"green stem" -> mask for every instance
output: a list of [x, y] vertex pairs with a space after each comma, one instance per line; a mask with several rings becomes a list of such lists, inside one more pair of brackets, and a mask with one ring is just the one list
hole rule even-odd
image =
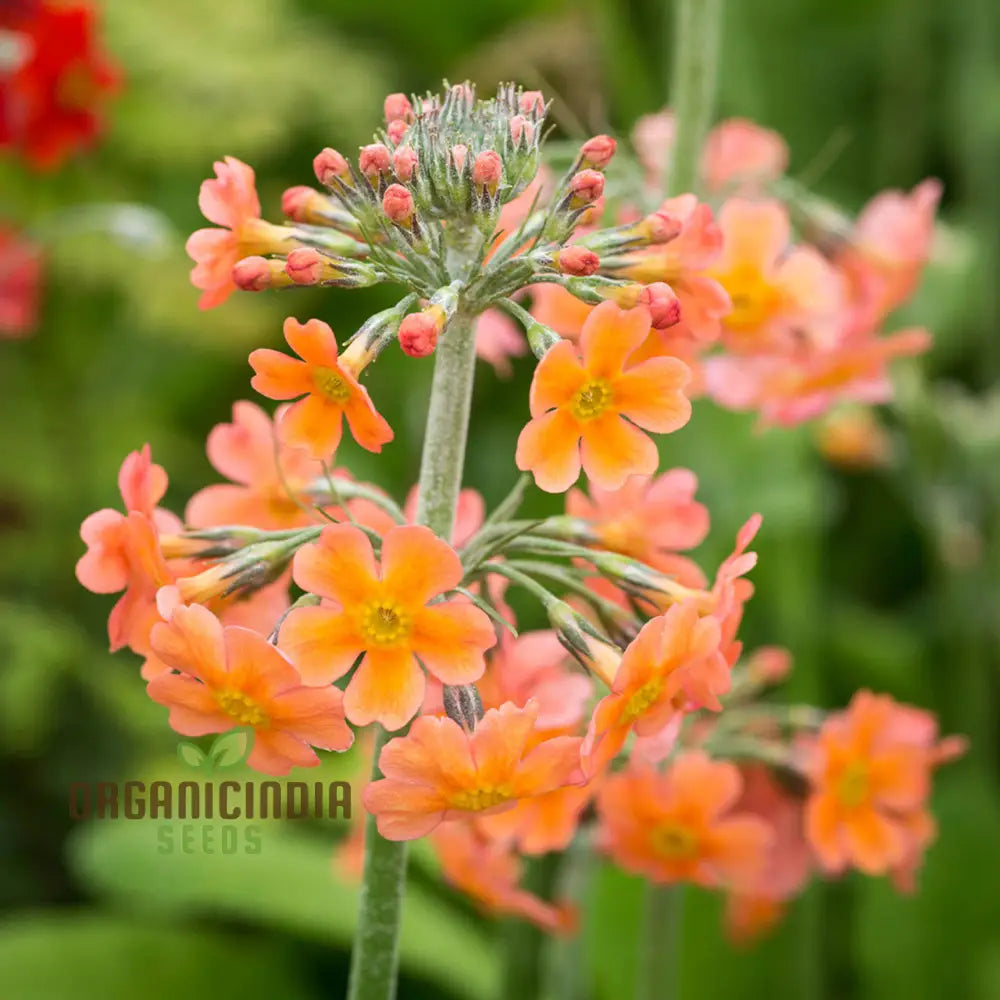
[[658, 885], [649, 883], [646, 888], [643, 918], [640, 934], [636, 1000], [675, 1000], [679, 995], [679, 972], [680, 940], [683, 917], [684, 887], [680, 885]]
[[[438, 345], [421, 464], [417, 520], [442, 537], [450, 539], [462, 474], [471, 402], [475, 358], [474, 327], [471, 319], [457, 314]], [[378, 834], [373, 815], [366, 819], [365, 862], [348, 989], [347, 1000], [393, 1000], [396, 993], [399, 936], [406, 879], [407, 842], [387, 841]], [[382, 777], [378, 767], [380, 751], [391, 735], [379, 726], [376, 733], [372, 779]]]
[[[525, 920], [513, 918], [504, 922], [503, 931], [505, 958], [503, 965], [503, 980], [501, 994], [502, 1000], [533, 1000], [541, 996], [543, 979], [543, 961], [546, 939], [541, 930]], [[551, 853], [526, 861], [523, 888], [545, 900], [552, 897], [557, 882], [562, 855]]]
[[718, 58], [721, 35], [723, 0], [674, 0], [675, 13], [671, 99], [675, 120], [675, 132], [673, 152], [668, 162], [664, 185], [666, 194], [675, 195], [696, 190], [701, 153], [714, 110]]

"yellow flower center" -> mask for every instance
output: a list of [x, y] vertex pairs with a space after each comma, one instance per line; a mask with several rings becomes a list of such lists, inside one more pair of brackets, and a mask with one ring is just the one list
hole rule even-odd
[[313, 372], [313, 382], [318, 392], [333, 402], [343, 404], [347, 402], [351, 395], [351, 389], [343, 375], [339, 370], [325, 367], [316, 367]]
[[269, 724], [269, 718], [259, 705], [242, 692], [229, 690], [215, 692], [215, 699], [221, 710], [231, 717], [237, 724], [255, 727]]
[[363, 636], [371, 644], [385, 646], [393, 645], [404, 640], [408, 637], [412, 625], [410, 617], [398, 603], [386, 600], [377, 600], [368, 603], [362, 611], [360, 628]]
[[699, 845], [698, 836], [690, 828], [677, 823], [669, 823], [665, 825], [656, 827], [652, 832], [653, 847], [657, 854], [668, 860], [675, 861], [689, 860], [697, 856]]
[[851, 808], [859, 806], [868, 798], [869, 790], [869, 771], [867, 765], [861, 761], [854, 761], [845, 768], [836, 786], [837, 796], [846, 807]]
[[502, 786], [489, 786], [465, 790], [455, 793], [450, 800], [453, 808], [468, 811], [481, 811], [510, 800], [511, 794], [509, 787]]
[[267, 497], [267, 504], [269, 512], [276, 518], [282, 520], [294, 517], [302, 513], [302, 507], [294, 499], [284, 492], [274, 492]]
[[599, 378], [586, 381], [574, 395], [570, 405], [571, 412], [576, 419], [582, 421], [587, 421], [595, 419], [608, 409], [613, 399], [612, 387], [607, 379]]
[[664, 684], [663, 678], [657, 677], [647, 682], [631, 695], [622, 711], [620, 720], [622, 724], [628, 724], [643, 715], [661, 696]]
[[729, 329], [737, 331], [749, 331], [762, 325], [780, 308], [780, 294], [776, 288], [768, 282], [758, 269], [751, 265], [739, 265], [729, 272], [717, 277], [728, 293], [732, 302], [732, 311], [724, 317], [723, 322]]

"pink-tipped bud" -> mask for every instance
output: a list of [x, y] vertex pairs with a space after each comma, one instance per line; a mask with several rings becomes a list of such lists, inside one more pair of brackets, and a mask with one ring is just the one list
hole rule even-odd
[[540, 91], [526, 91], [520, 96], [518, 104], [520, 111], [525, 115], [540, 115], [544, 113], [545, 105], [544, 97]]
[[393, 155], [393, 169], [397, 178], [402, 181], [411, 181], [418, 163], [418, 155], [412, 147], [407, 145], [398, 148]]
[[474, 99], [474, 91], [468, 82], [456, 85], [451, 87], [450, 92], [454, 99], [464, 101], [465, 104], [471, 107]]
[[383, 143], [376, 143], [362, 147], [359, 156], [359, 168], [372, 184], [376, 184], [380, 175], [389, 171], [391, 157], [388, 149]]
[[329, 147], [324, 149], [314, 158], [313, 165], [315, 174], [319, 182], [327, 186], [332, 186], [335, 179], [339, 178], [346, 183], [350, 183], [350, 169], [346, 159], [337, 151]]
[[324, 257], [314, 248], [302, 247], [293, 250], [289, 253], [285, 267], [285, 272], [296, 284], [305, 285], [313, 285], [318, 283], [322, 277], [324, 266]]
[[669, 242], [677, 237], [683, 229], [683, 223], [678, 217], [662, 211], [657, 211], [644, 218], [636, 227], [646, 241], [652, 244], [663, 244]]
[[398, 145], [406, 134], [409, 128], [408, 124], [402, 120], [398, 119], [391, 122], [387, 125], [386, 132], [387, 137], [393, 145]]
[[464, 167], [468, 152], [468, 147], [463, 144], [457, 144], [451, 147], [450, 153], [451, 159], [457, 171], [461, 173]]
[[554, 256], [554, 261], [559, 272], [567, 275], [585, 277], [592, 275], [597, 272], [600, 266], [600, 260], [597, 254], [583, 246], [567, 246], [558, 251]]
[[413, 109], [410, 101], [404, 93], [394, 93], [385, 97], [384, 108], [385, 119], [387, 123], [402, 120], [407, 123], [413, 121]]
[[598, 200], [603, 194], [605, 182], [605, 178], [599, 171], [591, 169], [585, 169], [575, 173], [570, 180], [569, 187], [571, 195], [571, 207], [578, 208], [592, 204]]
[[313, 213], [318, 206], [317, 202], [322, 200], [322, 196], [314, 190], [306, 186], [296, 186], [286, 190], [282, 196], [282, 211], [285, 216], [297, 222], [309, 223], [315, 217]]
[[404, 226], [412, 220], [414, 213], [414, 202], [411, 192], [401, 184], [393, 183], [387, 188], [383, 196], [383, 209], [387, 217], [398, 225]]
[[231, 275], [233, 281], [237, 288], [246, 291], [259, 291], [276, 287], [286, 286], [291, 283], [284, 273], [284, 262], [279, 260], [271, 260], [262, 256], [250, 256], [239, 261], [234, 265]]
[[399, 329], [399, 341], [403, 352], [412, 357], [426, 357], [434, 352], [442, 326], [439, 309], [432, 308], [426, 311], [410, 314], [403, 319]]
[[478, 154], [473, 165], [473, 182], [477, 189], [485, 188], [492, 194], [496, 192], [503, 175], [503, 164], [499, 154], [492, 150], [488, 150]]
[[666, 329], [678, 323], [681, 317], [681, 308], [679, 300], [673, 289], [667, 284], [663, 282], [655, 282], [644, 287], [639, 296], [639, 304], [644, 305], [649, 309], [653, 328], [660, 330]]
[[535, 132], [535, 125], [522, 115], [517, 115], [510, 117], [509, 126], [512, 140], [515, 145], [521, 145], [522, 136], [524, 136], [529, 147], [533, 141]]
[[617, 143], [615, 139], [607, 135], [601, 134], [586, 141], [581, 148], [582, 166], [603, 171], [610, 162], [616, 150]]

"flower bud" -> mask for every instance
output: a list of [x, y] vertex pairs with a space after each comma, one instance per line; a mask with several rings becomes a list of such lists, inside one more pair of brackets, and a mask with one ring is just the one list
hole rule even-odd
[[438, 307], [432, 306], [426, 310], [406, 316], [400, 326], [398, 335], [402, 351], [412, 357], [426, 357], [434, 352], [440, 334], [443, 328], [444, 312]]
[[468, 147], [463, 144], [456, 144], [451, 148], [450, 157], [457, 171], [461, 173], [464, 168], [465, 163], [468, 152]]
[[286, 190], [282, 196], [282, 210], [285, 216], [297, 222], [315, 225], [326, 225], [330, 214], [333, 210], [329, 198], [307, 186], [296, 186]]
[[515, 115], [510, 118], [509, 123], [509, 127], [512, 140], [515, 146], [521, 145], [522, 136], [524, 137], [526, 145], [530, 146], [534, 139], [535, 131], [535, 126], [522, 115]]
[[602, 134], [591, 138], [584, 143], [580, 151], [582, 167], [604, 170], [611, 160], [616, 150], [617, 143], [615, 139], [607, 135]]
[[526, 91], [521, 94], [518, 103], [519, 108], [522, 114], [532, 116], [539, 116], [543, 114], [545, 109], [545, 101], [541, 91]]
[[291, 251], [288, 255], [285, 267], [285, 272], [296, 284], [307, 285], [313, 285], [318, 283], [322, 276], [325, 260], [322, 254], [314, 248], [302, 247]]
[[386, 134], [389, 139], [394, 145], [398, 145], [409, 129], [409, 127], [405, 121], [398, 119], [389, 123], [386, 128]]
[[553, 261], [560, 273], [575, 276], [585, 277], [596, 273], [600, 266], [600, 259], [596, 253], [582, 246], [573, 245], [562, 248], [553, 255]]
[[653, 328], [659, 330], [666, 329], [678, 323], [681, 317], [681, 308], [679, 300], [673, 289], [667, 284], [663, 282], [655, 282], [644, 287], [639, 296], [639, 304], [645, 305], [650, 311]]
[[488, 150], [478, 154], [473, 165], [473, 182], [477, 189], [486, 188], [491, 195], [495, 193], [503, 176], [503, 165], [499, 154], [492, 150]]
[[359, 156], [359, 168], [373, 186], [377, 186], [380, 174], [388, 173], [390, 164], [390, 154], [388, 148], [383, 143], [373, 143], [361, 148]]
[[418, 163], [418, 156], [415, 150], [409, 145], [398, 147], [393, 155], [393, 169], [396, 176], [400, 181], [408, 182], [412, 179]]
[[293, 283], [284, 270], [284, 261], [270, 259], [260, 256], [251, 256], [238, 261], [233, 268], [231, 276], [235, 285], [243, 291], [260, 291], [271, 288], [287, 287]]
[[384, 111], [386, 123], [391, 123], [397, 120], [402, 120], [408, 123], [413, 121], [413, 110], [411, 102], [404, 93], [393, 93], [386, 97], [384, 103]]
[[387, 188], [383, 196], [382, 207], [387, 217], [397, 225], [406, 226], [411, 222], [414, 214], [414, 203], [412, 195], [406, 187], [395, 182]]
[[683, 224], [679, 218], [663, 211], [657, 211], [647, 216], [633, 227], [647, 243], [654, 244], [665, 244], [676, 238], [683, 228]]
[[332, 186], [334, 181], [338, 178], [348, 185], [351, 181], [350, 169], [346, 159], [337, 151], [328, 147], [322, 150], [314, 159], [313, 164], [315, 174], [319, 182], [327, 186]]
[[570, 195], [570, 206], [575, 209], [590, 205], [597, 201], [603, 194], [605, 182], [605, 178], [599, 171], [591, 169], [585, 169], [574, 174], [569, 183]]
[[483, 718], [484, 712], [481, 698], [475, 685], [443, 685], [443, 700], [445, 711], [448, 717], [460, 725], [465, 731], [470, 733], [474, 731], [479, 721]]

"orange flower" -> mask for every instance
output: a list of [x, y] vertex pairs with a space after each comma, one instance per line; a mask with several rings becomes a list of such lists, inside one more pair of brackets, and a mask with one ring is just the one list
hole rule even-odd
[[202, 183], [199, 195], [199, 206], [205, 218], [223, 228], [202, 228], [193, 233], [187, 241], [186, 252], [197, 263], [191, 274], [192, 285], [204, 291], [198, 302], [200, 309], [208, 309], [223, 303], [236, 288], [232, 278], [232, 270], [239, 260], [248, 256], [285, 252], [300, 245], [291, 228], [273, 225], [262, 220], [253, 169], [236, 158], [228, 157], [213, 164], [217, 179], [208, 179]]
[[688, 469], [676, 468], [655, 477], [633, 476], [617, 491], [608, 491], [592, 484], [588, 496], [575, 488], [567, 495], [567, 514], [585, 520], [596, 533], [603, 547], [660, 568], [658, 561], [665, 555], [695, 547], [703, 541], [709, 529], [709, 515], [706, 507], [694, 499], [698, 478]]
[[233, 482], [206, 486], [192, 497], [186, 509], [186, 522], [194, 528], [242, 524], [269, 530], [289, 529], [310, 524], [319, 518], [310, 514], [308, 501], [296, 501], [286, 490], [286, 485], [299, 497], [323, 475], [322, 465], [305, 450], [281, 445], [275, 438], [275, 429], [269, 416], [258, 405], [241, 400], [233, 405], [233, 422], [218, 424], [209, 434], [207, 445], [208, 458], [214, 468]]
[[531, 313], [541, 323], [551, 328], [564, 337], [574, 341], [578, 340], [583, 326], [595, 307], [585, 303], [557, 284], [551, 283], [542, 283], [531, 287], [532, 300]]
[[727, 896], [724, 914], [724, 924], [727, 937], [737, 946], [746, 946], [751, 945], [772, 930], [782, 918], [787, 908], [787, 902], [767, 896], [756, 895], [744, 892], [734, 892]]
[[708, 190], [716, 191], [736, 186], [742, 189], [756, 189], [781, 177], [787, 167], [789, 154], [787, 145], [779, 133], [742, 118], [731, 118], [718, 123], [708, 134], [702, 159], [702, 171]]
[[933, 749], [921, 735], [900, 724], [899, 707], [891, 698], [861, 691], [855, 695], [846, 711], [830, 716], [819, 733], [808, 770], [814, 788], [806, 806], [806, 834], [823, 868], [836, 873], [851, 865], [869, 874], [883, 874], [903, 863], [926, 842], [925, 832], [933, 827], [924, 807], [929, 791]]
[[303, 324], [289, 317], [283, 327], [286, 341], [302, 361], [269, 349], [259, 349], [252, 352], [249, 360], [256, 373], [252, 380], [253, 387], [268, 398], [284, 400], [305, 396], [283, 413], [279, 425], [281, 437], [289, 445], [307, 448], [319, 461], [328, 459], [340, 443], [344, 416], [358, 444], [370, 451], [380, 452], [383, 444], [393, 439], [393, 433], [387, 422], [377, 412], [366, 390], [358, 382], [353, 367], [339, 361], [336, 340], [332, 329], [324, 322], [314, 319]]
[[735, 764], [713, 761], [698, 750], [680, 755], [665, 773], [635, 766], [609, 777], [598, 794], [599, 844], [622, 867], [657, 882], [687, 881], [707, 887], [722, 885], [737, 887], [753, 883], [763, 865], [771, 835], [767, 825], [758, 818], [732, 811], [741, 791], [741, 776]]
[[576, 912], [568, 905], [550, 903], [519, 887], [520, 861], [510, 850], [483, 838], [468, 824], [455, 822], [440, 826], [432, 836], [432, 843], [440, 861], [445, 880], [458, 889], [468, 894], [489, 913], [523, 918], [551, 933], [571, 933], [576, 927]]
[[574, 781], [579, 775], [579, 737], [561, 736], [531, 745], [537, 714], [537, 704], [530, 703], [522, 709], [508, 703], [498, 709], [489, 709], [471, 734], [449, 718], [422, 716], [413, 723], [408, 735], [387, 742], [378, 762], [384, 778], [368, 785], [363, 796], [366, 809], [376, 817], [380, 834], [389, 840], [409, 840], [424, 836], [445, 820], [487, 814], [511, 808], [518, 800], [544, 794]]
[[476, 822], [477, 828], [493, 842], [516, 846], [520, 853], [532, 855], [565, 850], [570, 844], [578, 829], [580, 817], [595, 794], [596, 783], [583, 786], [569, 785], [541, 795], [519, 800], [511, 809], [480, 818]]
[[886, 467], [891, 463], [893, 455], [892, 439], [886, 429], [878, 420], [871, 407], [852, 407], [833, 412], [827, 416], [816, 430], [815, 437], [820, 452], [827, 461], [842, 468], [853, 470]]
[[633, 728], [640, 737], [651, 737], [659, 733], [680, 713], [691, 707], [706, 707], [716, 711], [722, 708], [717, 696], [729, 690], [730, 678], [729, 668], [719, 649], [720, 623], [712, 616], [700, 617], [695, 601], [685, 601], [672, 605], [666, 613], [646, 623], [626, 650], [611, 686], [611, 692], [596, 706], [582, 751], [584, 772], [589, 776], [598, 772], [618, 754]]
[[234, 626], [224, 627], [212, 613], [200, 605], [177, 605], [168, 622], [155, 625], [150, 639], [158, 658], [181, 674], [165, 673], [152, 679], [146, 687], [151, 699], [170, 708], [170, 726], [187, 737], [224, 732], [240, 725], [254, 729], [254, 745], [247, 762], [254, 769], [271, 774], [286, 774], [293, 766], [308, 767], [320, 763], [311, 746], [343, 751], [350, 747], [354, 736], [344, 717], [341, 692], [336, 687], [314, 688], [304, 686], [296, 670], [277, 649], [254, 631]]
[[814, 343], [829, 345], [838, 332], [837, 326], [842, 308], [842, 290], [839, 275], [814, 248], [803, 246], [791, 247], [788, 215], [784, 206], [775, 201], [753, 202], [736, 198], [727, 201], [720, 212], [719, 222], [724, 234], [723, 254], [710, 273], [726, 289], [734, 307], [723, 319], [723, 338], [728, 348], [736, 353], [755, 354], [786, 350], [796, 345], [804, 331]]
[[589, 477], [604, 489], [618, 489], [631, 474], [653, 474], [659, 461], [655, 444], [639, 427], [661, 433], [676, 431], [688, 421], [692, 406], [682, 391], [691, 376], [686, 364], [674, 358], [656, 358], [625, 368], [629, 356], [643, 343], [650, 329], [650, 316], [643, 306], [624, 312], [611, 301], [600, 304], [588, 318], [581, 333], [582, 361], [572, 343], [560, 342], [547, 352], [535, 371], [530, 398], [532, 419], [520, 433], [515, 461], [520, 469], [532, 471], [539, 486], [549, 492], [565, 492], [577, 478], [582, 464]]
[[417, 711], [424, 696], [425, 678], [416, 658], [445, 684], [467, 684], [476, 681], [484, 671], [483, 652], [495, 643], [495, 633], [489, 618], [467, 600], [427, 602], [460, 584], [463, 567], [453, 549], [424, 526], [400, 526], [390, 529], [382, 540], [380, 573], [369, 539], [359, 528], [348, 524], [325, 527], [318, 541], [297, 551], [292, 570], [297, 584], [333, 604], [293, 610], [282, 625], [280, 642], [309, 684], [327, 684], [346, 674], [360, 654], [365, 655], [344, 692], [347, 717], [358, 726], [377, 721], [389, 729], [400, 729]]

